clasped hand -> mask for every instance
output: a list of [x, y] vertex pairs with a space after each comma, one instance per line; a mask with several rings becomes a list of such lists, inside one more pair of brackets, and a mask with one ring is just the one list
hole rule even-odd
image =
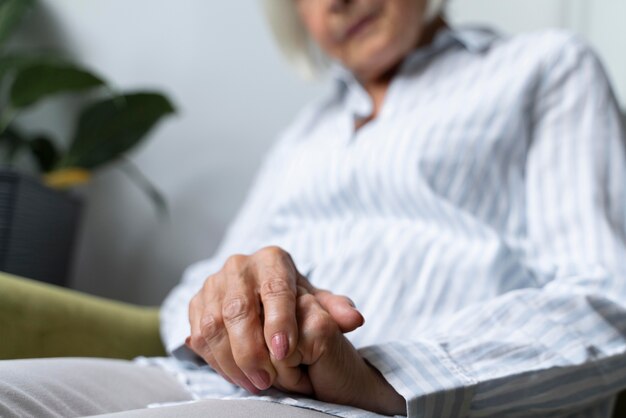
[[363, 359], [343, 334], [363, 325], [364, 319], [348, 298], [315, 288], [298, 271], [288, 253], [277, 247], [267, 247], [249, 256], [237, 255], [231, 256], [220, 271], [206, 279], [202, 288], [192, 299], [189, 305], [191, 332], [186, 344], [228, 381], [255, 394], [272, 386], [286, 391], [299, 393], [323, 401], [355, 406], [383, 413], [405, 413], [404, 401], [376, 370]]

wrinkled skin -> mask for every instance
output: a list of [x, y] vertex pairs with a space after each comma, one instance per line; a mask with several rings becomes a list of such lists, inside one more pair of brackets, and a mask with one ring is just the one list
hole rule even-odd
[[266, 247], [249, 256], [241, 255], [231, 256], [220, 271], [206, 279], [203, 287], [192, 299], [189, 306], [189, 314], [191, 330], [188, 346], [199, 355], [220, 374], [229, 381], [255, 393], [271, 386], [276, 378], [276, 371], [270, 357], [279, 361], [291, 356], [297, 349], [299, 332], [296, 314], [297, 286], [305, 288], [318, 299], [321, 306], [331, 314], [339, 329], [345, 332], [351, 331], [363, 323], [363, 318], [349, 299], [313, 287], [297, 270], [289, 254], [277, 247]]

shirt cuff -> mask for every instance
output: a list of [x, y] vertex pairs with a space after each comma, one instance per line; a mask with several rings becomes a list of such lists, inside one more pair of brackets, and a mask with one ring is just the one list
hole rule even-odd
[[476, 380], [452, 360], [439, 344], [429, 342], [419, 341], [417, 342], [394, 342], [378, 345], [365, 347], [358, 350], [362, 357], [378, 370], [399, 394], [405, 398], [407, 403], [407, 413], [409, 418], [437, 417], [444, 418], [464, 417], [468, 414], [476, 386]]

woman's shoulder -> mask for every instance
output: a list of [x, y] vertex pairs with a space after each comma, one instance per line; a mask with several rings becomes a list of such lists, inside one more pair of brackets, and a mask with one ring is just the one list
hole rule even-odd
[[[510, 35], [484, 28], [476, 28], [477, 33], [488, 33], [486, 46], [473, 55], [473, 62], [477, 65], [483, 65], [491, 71], [499, 71], [499, 77], [514, 82], [522, 78], [526, 84], [537, 85], [545, 85], [557, 83], [565, 76], [576, 73], [580, 68], [585, 67], [590, 71], [589, 77], [599, 80], [606, 78], [604, 67], [596, 52], [582, 36], [572, 31], [563, 29], [545, 29], [526, 32]], [[470, 32], [465, 35], [468, 39], [472, 38], [473, 31], [470, 27]], [[459, 32], [462, 39], [464, 32]]]
[[527, 32], [509, 36], [501, 36], [499, 42], [495, 42], [495, 49], [504, 48], [514, 51], [520, 54], [520, 59], [535, 60], [538, 64], [542, 65], [544, 69], [548, 69], [555, 65], [564, 64], [568, 64], [572, 65], [584, 57], [589, 57], [597, 61], [597, 55], [594, 50], [586, 40], [580, 35], [570, 30], [553, 28], [555, 29], [545, 29]]
[[588, 47], [583, 38], [575, 32], [567, 29], [555, 28], [550, 28], [546, 29], [543, 29], [519, 33], [519, 34], [508, 36], [509, 42], [513, 42], [536, 46], [548, 50], [552, 49], [575, 48]]

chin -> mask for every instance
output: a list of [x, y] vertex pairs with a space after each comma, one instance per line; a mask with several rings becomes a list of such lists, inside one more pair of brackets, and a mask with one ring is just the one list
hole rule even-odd
[[362, 80], [375, 80], [387, 76], [402, 60], [404, 56], [397, 55], [391, 56], [387, 53], [383, 53], [370, 56], [366, 59], [361, 60], [350, 67], [353, 73], [358, 76]]

